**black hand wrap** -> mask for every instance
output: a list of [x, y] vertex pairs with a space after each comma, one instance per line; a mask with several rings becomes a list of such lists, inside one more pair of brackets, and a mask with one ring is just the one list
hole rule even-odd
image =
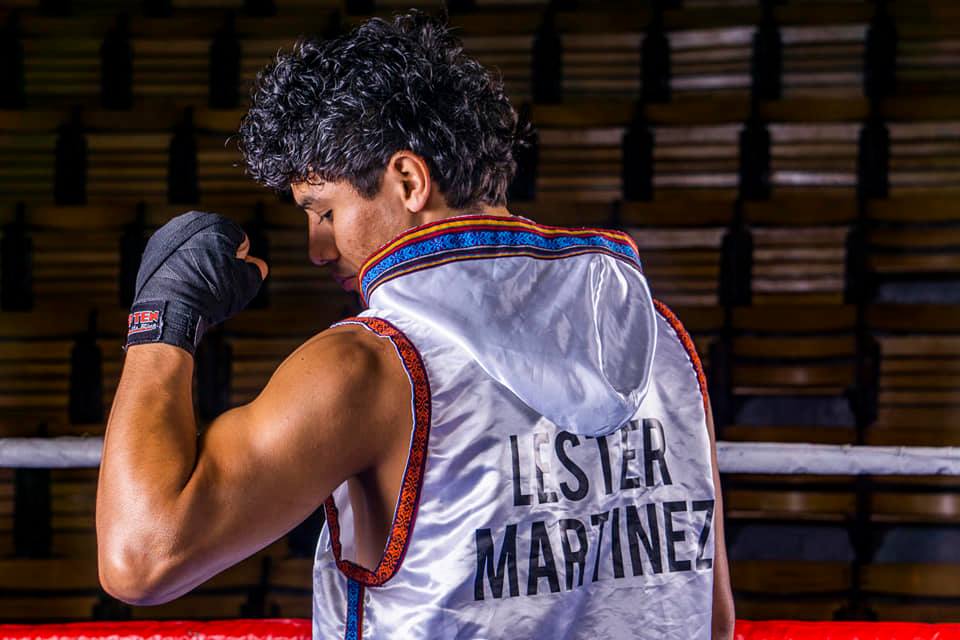
[[260, 270], [256, 265], [236, 257], [237, 250], [244, 238], [243, 230], [234, 222], [217, 214], [192, 211], [174, 218], [154, 233], [147, 244], [137, 276], [135, 296], [128, 320], [128, 333], [125, 348], [137, 344], [162, 342], [178, 346], [193, 354], [206, 329], [227, 319], [245, 308], [256, 294], [262, 282]]

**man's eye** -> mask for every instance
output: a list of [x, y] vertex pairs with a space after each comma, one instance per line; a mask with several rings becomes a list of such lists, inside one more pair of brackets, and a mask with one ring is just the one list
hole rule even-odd
[[332, 220], [332, 210], [330, 210], [321, 216], [323, 219]]

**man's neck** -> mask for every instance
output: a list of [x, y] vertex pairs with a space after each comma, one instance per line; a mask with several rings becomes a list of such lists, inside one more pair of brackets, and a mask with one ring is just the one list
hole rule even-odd
[[423, 212], [422, 223], [423, 224], [454, 217], [466, 215], [485, 215], [499, 217], [511, 217], [514, 215], [504, 206], [483, 206], [476, 208], [470, 208], [461, 210], [445, 209], [439, 209]]

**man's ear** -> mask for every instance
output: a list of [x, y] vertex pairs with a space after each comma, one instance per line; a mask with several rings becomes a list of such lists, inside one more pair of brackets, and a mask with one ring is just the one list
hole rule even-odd
[[424, 159], [411, 151], [403, 150], [395, 153], [388, 162], [387, 173], [396, 193], [402, 200], [407, 210], [414, 214], [418, 213], [428, 205], [432, 188], [432, 181], [429, 169]]

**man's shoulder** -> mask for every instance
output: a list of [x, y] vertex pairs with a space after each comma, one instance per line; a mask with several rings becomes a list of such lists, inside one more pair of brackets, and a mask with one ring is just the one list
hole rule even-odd
[[340, 362], [359, 372], [374, 373], [382, 357], [382, 348], [377, 344], [376, 337], [371, 335], [360, 326], [347, 324], [332, 327], [314, 335], [292, 352], [288, 359], [301, 364], [326, 367], [331, 361]]
[[408, 402], [409, 381], [392, 343], [356, 324], [345, 324], [335, 326], [311, 337], [287, 357], [275, 373], [293, 383], [312, 387], [327, 396], [328, 403], [353, 410], [361, 409], [372, 414], [388, 414], [394, 411], [397, 402]]
[[342, 474], [336, 477], [337, 483], [371, 465], [409, 438], [409, 429], [403, 430], [402, 407], [410, 407], [410, 385], [399, 359], [387, 340], [382, 340], [358, 327], [341, 326], [329, 329], [310, 338], [290, 354], [276, 369], [261, 394], [246, 407], [247, 415], [254, 424], [270, 426], [269, 446], [286, 452], [303, 447], [309, 450], [332, 447], [339, 452]]

